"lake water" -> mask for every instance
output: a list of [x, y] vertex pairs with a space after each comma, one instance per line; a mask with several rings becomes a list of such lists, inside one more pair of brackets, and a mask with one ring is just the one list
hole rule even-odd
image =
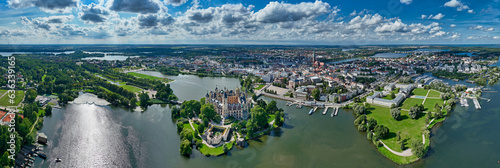
[[56, 55], [61, 54], [71, 54], [75, 52], [76, 51], [66, 51], [64, 52], [0, 52], [0, 55], [3, 56], [12, 56], [14, 54], [34, 54], [32, 53], [41, 54], [52, 54]]
[[385, 58], [399, 58], [407, 56], [409, 54], [403, 53], [378, 53], [370, 57]]
[[[70, 104], [60, 109], [54, 109], [53, 116], [45, 118], [44, 126], [40, 132], [44, 132], [49, 138], [49, 143], [44, 150], [50, 156], [47, 161], [36, 160], [36, 167], [203, 167], [385, 167], [400, 167], [381, 155], [366, 137], [365, 133], [359, 133], [353, 124], [354, 118], [352, 112], [341, 110], [338, 116], [330, 118], [331, 109], [326, 116], [318, 112], [310, 116], [307, 114], [308, 108], [298, 109], [286, 106], [284, 101], [277, 100], [278, 107], [285, 109], [286, 119], [284, 126], [258, 139], [250, 141], [248, 148], [233, 148], [227, 156], [215, 157], [205, 157], [195, 149], [189, 159], [179, 155], [179, 136], [176, 132], [176, 125], [172, 121], [170, 112], [171, 106], [152, 105], [144, 112], [134, 112], [121, 108], [106, 106], [101, 100], [90, 94], [82, 94], [76, 102], [88, 102], [99, 101], [103, 105]], [[451, 114], [450, 118], [436, 128], [431, 139], [431, 150], [424, 160], [402, 167], [498, 167], [497, 161], [500, 160], [499, 132], [494, 130], [500, 126], [500, 107], [496, 106], [500, 99], [500, 93], [485, 93], [484, 97], [492, 98], [492, 102], [481, 101], [483, 110], [475, 110], [473, 104], [466, 108], [458, 106]], [[181, 100], [200, 99], [210, 90], [225, 87], [233, 89], [240, 84], [237, 78], [225, 78], [199, 77], [191, 75], [180, 75], [178, 76], [165, 76], [177, 80], [170, 84], [175, 93]], [[143, 73], [162, 77], [161, 72], [142, 72]], [[52, 159], [59, 157], [64, 161], [56, 164]], [[492, 88], [500, 91], [499, 84]], [[263, 97], [267, 102], [272, 99]]]
[[106, 55], [103, 57], [90, 57], [82, 58], [82, 60], [101, 60], [112, 61], [116, 60], [119, 61], [123, 61], [130, 57], [131, 58], [135, 58], [140, 56], [131, 56], [115, 55]]

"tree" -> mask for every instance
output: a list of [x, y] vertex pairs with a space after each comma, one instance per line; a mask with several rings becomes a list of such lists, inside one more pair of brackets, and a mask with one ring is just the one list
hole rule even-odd
[[27, 101], [29, 103], [33, 103], [37, 96], [37, 91], [32, 89], [28, 89], [25, 94], [25, 101]]
[[400, 109], [394, 108], [392, 109], [391, 110], [391, 115], [395, 120], [399, 120], [401, 115], [400, 111], [398, 110]]
[[180, 151], [181, 155], [185, 156], [189, 156], [192, 152], [192, 148], [191, 143], [189, 140], [185, 139], [181, 141], [180, 147]]
[[140, 104], [141, 107], [145, 108], [150, 105], [149, 103], [150, 98], [148, 94], [144, 92], [143, 92], [139, 94]]
[[368, 130], [373, 130], [377, 124], [377, 122], [374, 118], [370, 118], [367, 123], [368, 127]]
[[255, 107], [251, 109], [251, 120], [256, 123], [254, 124], [259, 128], [263, 128], [267, 127], [268, 123], [267, 124], [268, 115], [265, 110], [261, 107], [259, 106], [255, 106]]
[[405, 145], [403, 141], [400, 141], [400, 148], [403, 152], [405, 149]]
[[401, 133], [399, 130], [397, 133], [397, 141], [401, 141], [401, 135], [400, 137]]
[[372, 131], [368, 131], [367, 135], [367, 139], [370, 140], [374, 139], [373, 138], [373, 132]]
[[391, 93], [390, 98], [393, 99], [396, 97], [394, 93]]
[[353, 109], [356, 115], [358, 116], [364, 114], [365, 114], [365, 110], [366, 110], [365, 106], [357, 104], [354, 104], [353, 107]]
[[193, 133], [192, 129], [183, 129], [180, 134], [181, 138], [182, 139], [186, 139], [190, 141], [190, 143], [193, 139]]
[[356, 126], [359, 125], [364, 125], [366, 120], [366, 116], [362, 115], [358, 117], [354, 122], [354, 123]]
[[269, 114], [274, 114], [274, 112], [278, 111], [277, 104], [275, 100], [273, 100], [268, 104], [267, 104], [266, 108], [266, 112]]
[[275, 113], [274, 119], [274, 123], [278, 126], [282, 126], [283, 124], [283, 120], [281, 119], [282, 117], [282, 113], [284, 112], [278, 111]]
[[12, 161], [8, 158], [9, 154], [6, 150], [0, 159], [0, 165], [4, 166], [8, 166], [12, 165]]
[[416, 106], [412, 106], [409, 112], [409, 114], [410, 118], [414, 119], [418, 119], [417, 118], [420, 113], [420, 111], [418, 107]]
[[197, 139], [195, 143], [197, 149], [201, 148], [203, 145], [203, 144], [202, 140], [198, 139]]
[[316, 89], [313, 89], [311, 94], [314, 99], [318, 101], [320, 97], [320, 92], [318, 88], [314, 88]]
[[52, 115], [52, 106], [50, 105], [46, 105], [45, 110], [47, 116], [48, 114], [48, 116]]
[[227, 144], [223, 144], [223, 149], [224, 153], [227, 153], [229, 150], [227, 146]]
[[382, 139], [386, 138], [389, 132], [389, 129], [383, 125], [377, 125], [374, 130], [378, 137]]
[[135, 109], [137, 105], [137, 101], [136, 97], [134, 97], [130, 99], [130, 107], [131, 109]]
[[204, 124], [200, 124], [197, 129], [197, 131], [200, 135], [203, 134], [205, 128]]
[[254, 93], [252, 96], [252, 99], [255, 101], [257, 101], [257, 97], [258, 98]]
[[203, 119], [212, 120], [213, 120], [216, 115], [216, 113], [213, 105], [208, 103], [207, 104], [203, 104], [201, 107], [201, 116]]
[[364, 125], [360, 124], [359, 126], [358, 124], [358, 131], [362, 132], [366, 132], [367, 131], [367, 127]]
[[423, 145], [421, 140], [419, 139], [413, 139], [411, 145], [413, 155], [414, 154], [419, 158], [423, 158], [424, 154], [425, 154], [424, 151]]
[[204, 97], [203, 96], [200, 100], [201, 105], [204, 105], [206, 101], [206, 98]]

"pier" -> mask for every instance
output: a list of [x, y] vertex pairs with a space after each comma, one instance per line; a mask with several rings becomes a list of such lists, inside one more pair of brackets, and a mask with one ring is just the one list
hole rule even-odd
[[325, 111], [321, 114], [326, 115], [329, 107], [327, 107], [323, 110]]
[[474, 97], [473, 101], [475, 105], [476, 110], [477, 109], [481, 109], [481, 107], [479, 102], [476, 97], [475, 99]]
[[334, 111], [332, 112], [331, 117], [336, 116], [338, 114], [339, 108], [340, 107], [334, 107]]
[[460, 100], [461, 106], [466, 107], [467, 107], [469, 106], [468, 102], [466, 98], [463, 98]]

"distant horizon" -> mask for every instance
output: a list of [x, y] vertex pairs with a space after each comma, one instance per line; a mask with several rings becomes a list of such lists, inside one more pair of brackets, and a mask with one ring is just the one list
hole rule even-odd
[[360, 2], [348, 0], [322, 0], [254, 1], [245, 0], [233, 1], [165, 0], [62, 0], [55, 1], [36, 0], [8, 0], [0, 2], [0, 41], [5, 43], [22, 44], [146, 44], [203, 44], [284, 45], [368, 45], [417, 44], [421, 45], [440, 44], [500, 44], [500, 0], [421, 0], [417, 1], [406, 0], [366, 1]]

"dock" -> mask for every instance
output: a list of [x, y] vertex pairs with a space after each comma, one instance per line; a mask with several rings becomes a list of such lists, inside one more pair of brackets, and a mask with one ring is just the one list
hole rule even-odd
[[481, 107], [479, 102], [476, 97], [475, 99], [474, 97], [473, 101], [475, 105], [476, 110], [477, 109], [481, 109]]
[[323, 110], [325, 111], [321, 114], [326, 115], [329, 107], [327, 107]]
[[337, 115], [339, 110], [339, 107], [334, 107], [334, 111], [332, 112], [331, 117], [333, 117]]
[[466, 98], [463, 98], [460, 100], [461, 106], [466, 107], [467, 107], [469, 106], [468, 102]]

